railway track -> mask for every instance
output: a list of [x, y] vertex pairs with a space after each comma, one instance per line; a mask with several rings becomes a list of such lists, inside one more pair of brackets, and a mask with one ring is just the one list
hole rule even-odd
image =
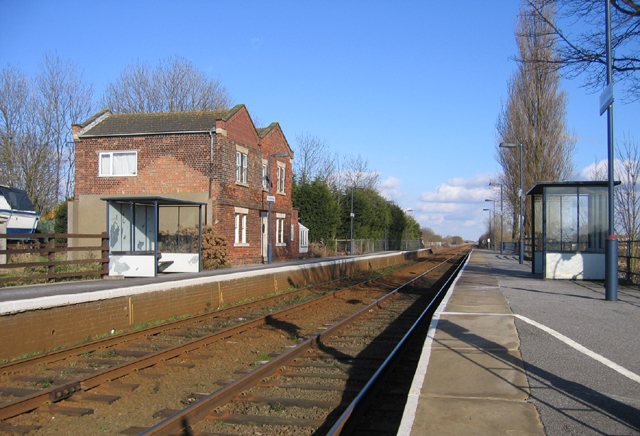
[[[399, 340], [395, 328], [410, 322], [402, 319], [417, 309], [411, 309], [425, 294], [397, 290], [402, 276], [417, 276], [439, 264], [446, 266], [452, 261], [435, 258], [342, 290], [308, 289], [231, 310], [212, 313], [197, 319], [176, 321], [165, 325], [91, 345], [92, 351], [64, 350], [55, 355], [1, 366], [2, 378], [1, 395], [19, 397], [0, 406], [0, 431], [15, 434], [58, 434], [66, 428], [76, 429], [71, 434], [180, 434], [186, 427], [199, 426], [201, 434], [220, 434], [224, 430], [239, 434], [255, 425], [294, 428], [296, 434], [311, 434], [319, 429], [324, 429], [343, 404], [380, 360], [379, 350], [371, 344], [389, 345]], [[336, 330], [335, 325], [318, 334], [318, 325], [323, 329], [338, 320], [351, 319], [354, 311], [361, 311], [371, 323], [351, 333], [329, 338]], [[377, 312], [376, 316], [403, 315], [390, 323], [372, 315]], [[232, 384], [226, 383], [248, 369], [253, 370]], [[299, 391], [304, 387], [309, 389], [299, 397], [284, 394]], [[315, 418], [303, 417], [302, 410], [311, 410]], [[212, 398], [228, 400], [212, 407]], [[240, 413], [244, 411], [267, 411], [258, 420], [259, 413]], [[283, 306], [298, 303], [303, 300], [311, 300], [277, 311]], [[337, 324], [345, 328], [347, 322], [343, 320]], [[380, 300], [393, 289], [392, 295]]]

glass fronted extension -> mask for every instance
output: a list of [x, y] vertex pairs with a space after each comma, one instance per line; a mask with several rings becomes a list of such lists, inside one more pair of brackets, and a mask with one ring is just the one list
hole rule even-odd
[[543, 274], [543, 278], [560, 279], [581, 279], [604, 280], [604, 256], [608, 225], [608, 187], [606, 181], [592, 181], [574, 182], [539, 182], [526, 194], [532, 196], [533, 240], [532, 248], [533, 254], [532, 273]]

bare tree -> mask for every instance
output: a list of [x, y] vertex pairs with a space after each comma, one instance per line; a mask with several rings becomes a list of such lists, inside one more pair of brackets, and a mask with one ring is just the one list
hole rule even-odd
[[315, 136], [305, 133], [296, 136], [297, 149], [295, 154], [296, 158], [293, 161], [293, 173], [297, 182], [301, 184], [305, 184], [317, 179], [324, 180], [327, 174], [326, 171], [328, 164], [331, 160], [331, 156], [325, 141]]
[[16, 68], [8, 66], [0, 72], [0, 184], [6, 185], [25, 190], [38, 213], [45, 213], [51, 210], [57, 202], [56, 189], [58, 179], [55, 162], [51, 157], [50, 150], [37, 123], [32, 85], [28, 77], [22, 72]]
[[[548, 27], [547, 21], [552, 21], [554, 12], [552, 7], [546, 4], [546, 0], [536, 0], [538, 5], [542, 8], [547, 20], [541, 20], [528, 8], [521, 8], [516, 34], [519, 56], [523, 61], [518, 63], [518, 67], [508, 84], [508, 101], [503, 106], [496, 125], [499, 141], [522, 144], [524, 186], [522, 196], [536, 183], [543, 180], [555, 181], [570, 179], [574, 173], [572, 159], [575, 147], [575, 139], [567, 133], [565, 121], [566, 105], [565, 92], [559, 89], [560, 79], [558, 69], [550, 62], [534, 62], [533, 59], [547, 59], [551, 62], [555, 57], [555, 44], [551, 35], [544, 30]], [[496, 147], [496, 158], [503, 168], [502, 178], [505, 200], [514, 212], [513, 225], [514, 233], [519, 230], [516, 224], [518, 222], [520, 179], [520, 150]], [[525, 207], [523, 213], [526, 217], [525, 222], [528, 229], [530, 222], [530, 207]]]
[[140, 62], [128, 66], [115, 82], [108, 84], [102, 101], [103, 105], [107, 107], [116, 113], [140, 113], [215, 110], [228, 109], [232, 104], [232, 100], [228, 92], [218, 79], [211, 79], [195, 68], [191, 62], [182, 57], [175, 56], [160, 60], [159, 66], [152, 68], [147, 62]]
[[631, 137], [625, 137], [623, 141], [623, 148], [618, 148], [618, 162], [615, 167], [617, 175], [621, 183], [615, 190], [615, 208], [618, 233], [625, 235], [630, 240], [637, 241], [640, 237], [640, 197], [638, 191], [638, 185], [640, 181], [640, 150], [637, 143]]
[[[605, 0], [527, 0], [529, 8], [536, 17], [547, 24], [542, 31], [558, 44], [557, 57], [553, 59], [541, 58], [534, 58], [528, 61], [550, 63], [561, 66], [567, 78], [574, 78], [585, 73], [585, 86], [594, 90], [601, 89], [606, 82], [605, 17]], [[640, 35], [640, 0], [611, 0], [612, 46], [613, 52], [612, 63], [614, 78], [616, 82], [626, 85], [626, 97], [633, 102], [640, 99], [640, 46], [638, 42]], [[550, 7], [557, 7], [558, 11], [557, 18], [546, 13]], [[572, 33], [570, 29], [579, 29], [579, 33]]]
[[82, 74], [72, 62], [62, 59], [56, 54], [46, 54], [40, 70], [35, 79], [38, 120], [41, 136], [45, 138], [52, 153], [51, 159], [55, 161], [56, 168], [58, 175], [58, 181], [55, 187], [56, 198], [60, 201], [73, 196], [75, 164], [75, 146], [71, 133], [71, 125], [87, 119], [92, 110], [93, 87], [83, 80]]

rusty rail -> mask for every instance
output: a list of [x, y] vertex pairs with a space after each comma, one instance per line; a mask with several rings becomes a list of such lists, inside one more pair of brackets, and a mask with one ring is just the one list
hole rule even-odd
[[314, 349], [320, 348], [327, 339], [364, 316], [369, 314], [373, 311], [377, 311], [386, 300], [394, 298], [400, 290], [446, 263], [451, 259], [448, 259], [409, 281], [345, 319], [303, 342], [296, 347], [284, 353], [230, 384], [226, 386], [141, 433], [140, 436], [166, 436], [182, 434], [187, 434], [191, 426], [207, 417], [211, 413], [225, 404], [231, 401], [243, 392], [257, 385], [260, 380], [274, 374], [283, 366], [295, 359]]

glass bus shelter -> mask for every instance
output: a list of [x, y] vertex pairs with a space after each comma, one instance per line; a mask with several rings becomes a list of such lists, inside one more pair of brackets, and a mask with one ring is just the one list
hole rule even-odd
[[107, 202], [107, 231], [109, 235], [109, 275], [129, 277], [155, 277], [159, 273], [182, 272], [199, 272], [201, 267], [202, 210], [206, 203], [159, 197], [110, 197], [101, 199]]
[[539, 182], [526, 194], [532, 196], [532, 252], [533, 258], [531, 271], [535, 274], [542, 274], [543, 279], [566, 279], [605, 280], [605, 244], [608, 228], [608, 181], [571, 181], [569, 182]]

